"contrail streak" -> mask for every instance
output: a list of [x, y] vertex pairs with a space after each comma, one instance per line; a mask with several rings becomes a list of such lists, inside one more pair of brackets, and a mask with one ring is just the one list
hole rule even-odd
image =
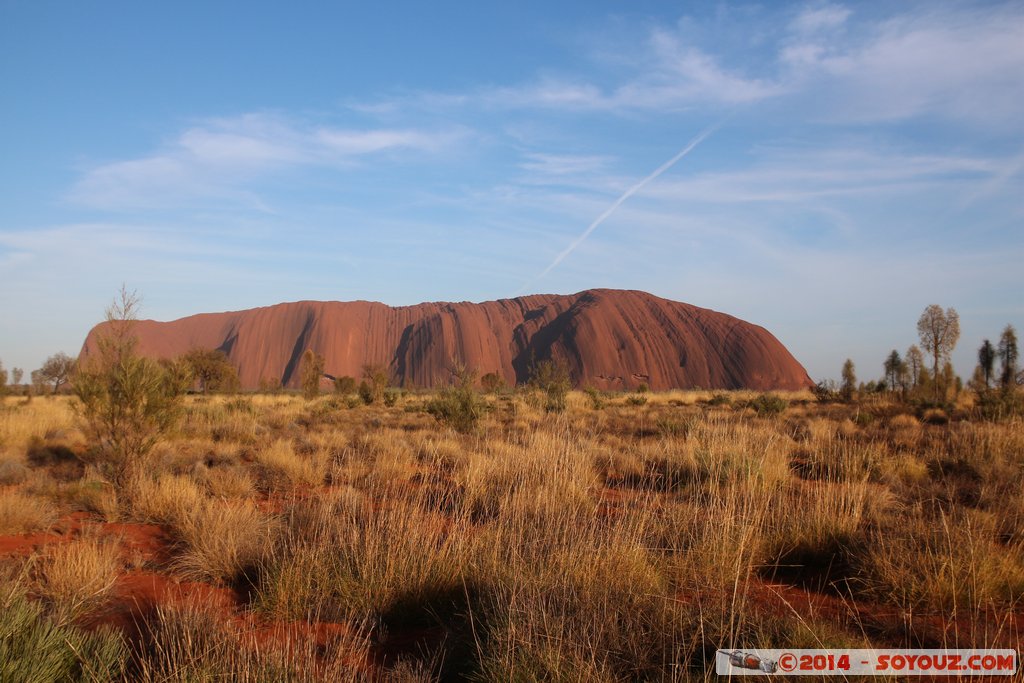
[[721, 125], [720, 123], [703, 130], [675, 155], [650, 174], [631, 187], [618, 198], [603, 212], [544, 269], [541, 273], [523, 286], [517, 294], [521, 293], [534, 282], [545, 277], [588, 238], [614, 211], [633, 195], [668, 170], [686, 156]]

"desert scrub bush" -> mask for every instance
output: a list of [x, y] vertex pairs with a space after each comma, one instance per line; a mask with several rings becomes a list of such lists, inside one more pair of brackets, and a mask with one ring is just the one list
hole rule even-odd
[[553, 360], [549, 359], [532, 365], [529, 369], [529, 385], [536, 390], [540, 391], [544, 397], [543, 406], [546, 411], [560, 413], [566, 409], [566, 399], [571, 386], [568, 368]]
[[365, 634], [357, 630], [339, 632], [323, 644], [300, 629], [285, 630], [279, 638], [261, 638], [240, 628], [208, 606], [188, 602], [180, 605], [160, 605], [152, 618], [142, 625], [142, 637], [133, 647], [134, 679], [147, 683], [165, 683], [169, 681], [241, 681], [257, 683], [316, 681], [358, 682], [367, 680], [366, 672], [359, 663], [369, 658], [369, 645]]
[[641, 406], [645, 405], [649, 401], [646, 395], [631, 395], [625, 398], [625, 404], [631, 406]]
[[81, 539], [69, 543], [52, 546], [43, 557], [35, 592], [49, 604], [59, 623], [67, 623], [104, 605], [108, 599], [121, 569], [118, 546], [114, 543], [100, 539], [94, 535], [85, 534]]
[[89, 470], [80, 480], [63, 485], [58, 490], [57, 495], [59, 500], [74, 509], [93, 513], [99, 515], [105, 522], [116, 522], [120, 516], [120, 511], [118, 495], [113, 485], [101, 477], [94, 471]]
[[171, 363], [162, 364], [137, 354], [134, 326], [139, 299], [122, 288], [120, 299], [107, 308], [107, 322], [95, 339], [96, 349], [93, 355], [83, 354], [73, 381], [75, 393], [79, 400], [77, 407], [82, 418], [86, 434], [99, 449], [100, 462], [112, 479], [120, 483], [125, 482], [162, 435], [178, 421], [181, 409], [181, 398], [191, 379], [183, 365]]
[[435, 398], [427, 403], [427, 412], [434, 416], [438, 421], [461, 433], [468, 433], [474, 430], [485, 411], [486, 406], [474, 388], [476, 373], [463, 366], [453, 370], [455, 381], [454, 386], [440, 390]]
[[710, 406], [728, 406], [732, 404], [732, 397], [724, 393], [715, 393], [705, 402]]
[[255, 575], [256, 568], [267, 554], [275, 539], [279, 524], [277, 518], [263, 513], [250, 503], [207, 500], [174, 526], [174, 534], [185, 548], [174, 561], [175, 568], [190, 577], [231, 583]]
[[695, 426], [698, 420], [697, 416], [689, 415], [681, 418], [668, 415], [663, 415], [656, 419], [656, 427], [658, 434], [664, 438], [687, 438]]
[[318, 449], [307, 455], [297, 454], [291, 440], [278, 439], [265, 448], [255, 452], [254, 459], [259, 468], [261, 483], [264, 488], [271, 489], [301, 485], [319, 486], [323, 483], [326, 473], [328, 457]]
[[748, 406], [752, 408], [758, 415], [766, 417], [772, 417], [780, 415], [785, 412], [788, 406], [788, 401], [777, 395], [773, 394], [761, 394], [748, 403]]
[[20, 534], [49, 528], [57, 519], [56, 509], [50, 501], [36, 496], [26, 495], [17, 491], [0, 492], [0, 535]]
[[11, 454], [0, 455], [0, 486], [9, 486], [23, 483], [28, 476], [29, 470], [21, 459]]
[[88, 634], [72, 625], [57, 625], [45, 616], [41, 607], [28, 599], [20, 585], [0, 586], [0, 680], [21, 683], [51, 683], [57, 681], [102, 683], [121, 679], [125, 668], [127, 649], [121, 637], [103, 627]]
[[390, 382], [389, 372], [385, 366], [378, 364], [368, 364], [363, 366], [363, 378], [358, 387], [357, 392], [360, 398], [366, 405], [379, 404], [384, 401], [386, 391]]
[[600, 391], [590, 385], [584, 389], [584, 392], [588, 398], [591, 409], [596, 410], [601, 410], [606, 406], [606, 402]]

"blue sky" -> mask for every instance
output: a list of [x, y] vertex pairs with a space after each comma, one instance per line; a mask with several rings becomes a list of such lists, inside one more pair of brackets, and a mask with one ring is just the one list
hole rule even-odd
[[[0, 362], [31, 370], [57, 350], [73, 354], [123, 282], [143, 295], [143, 316], [165, 320], [206, 311], [234, 310], [300, 299], [376, 300], [397, 306], [433, 300], [479, 301], [537, 292], [569, 293], [593, 287], [631, 288], [729, 313], [771, 329], [816, 378], [837, 377], [843, 358], [853, 357], [862, 378], [881, 376], [884, 356], [916, 341], [915, 320], [928, 303], [956, 307], [963, 334], [954, 358], [958, 372], [969, 377], [982, 337], [996, 339], [1007, 322], [1024, 328], [1024, 9], [1022, 3], [683, 3], [649, 2], [388, 3], [385, 8], [343, 3], [61, 3], [42, 0], [0, 0], [0, 321]], [[689, 153], [643, 184], [689, 145]]]

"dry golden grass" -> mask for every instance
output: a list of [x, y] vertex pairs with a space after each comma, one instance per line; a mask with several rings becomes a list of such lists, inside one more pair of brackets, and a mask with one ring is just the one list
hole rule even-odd
[[231, 582], [252, 574], [272, 546], [277, 526], [276, 519], [263, 513], [250, 503], [205, 500], [173, 525], [174, 531], [184, 548], [175, 561], [175, 568], [188, 577], [223, 582]]
[[203, 468], [194, 473], [193, 477], [206, 488], [209, 495], [215, 498], [236, 499], [252, 498], [256, 492], [256, 485], [255, 481], [246, 468], [239, 466], [222, 466], [213, 468]]
[[205, 496], [203, 491], [191, 477], [165, 474], [154, 480], [146, 475], [138, 475], [128, 486], [128, 492], [133, 517], [140, 521], [176, 526], [181, 524], [205, 504]]
[[[43, 510], [41, 521], [13, 528], [45, 528], [61, 512], [84, 509], [102, 517], [160, 523], [175, 541], [168, 570], [174, 577], [244, 587], [261, 619], [311, 625], [325, 621], [353, 625], [360, 636], [344, 646], [352, 656], [365, 656], [370, 636], [385, 650], [391, 638], [442, 631], [443, 641], [426, 639], [379, 674], [392, 680], [702, 680], [709, 650], [731, 646], [846, 647], [914, 645], [922, 635], [900, 617], [867, 629], [772, 598], [783, 589], [884, 613], [939, 615], [955, 610], [961, 622], [1024, 608], [1024, 430], [1019, 420], [993, 424], [964, 420], [961, 406], [933, 425], [885, 396], [852, 405], [820, 405], [803, 393], [782, 395], [790, 404], [776, 417], [747, 405], [758, 393], [692, 392], [643, 393], [643, 405], [625, 395], [570, 394], [564, 413], [548, 413], [542, 397], [524, 391], [483, 398], [490, 407], [472, 434], [456, 434], [422, 411], [430, 395], [406, 395], [396, 407], [355, 406], [331, 396], [308, 402], [293, 396], [190, 397], [182, 430], [161, 444], [142, 475], [117, 492], [93, 473], [58, 472], [23, 458], [32, 441], [78, 444], [81, 437], [61, 400], [7, 412], [0, 424], [0, 452], [18, 481], [0, 492], [0, 525], [7, 511]], [[296, 651], [292, 660], [259, 648], [240, 655], [245, 637], [221, 615], [166, 609], [155, 623], [159, 644], [141, 654], [140, 670], [155, 681], [176, 666], [225, 675], [286, 670], [308, 655]], [[959, 645], [986, 646], [1003, 632], [980, 629], [959, 635]], [[337, 676], [361, 677], [338, 663]]]
[[32, 496], [8, 489], [0, 489], [0, 535], [20, 534], [47, 529], [57, 520], [57, 510], [51, 502], [36, 496]]
[[370, 645], [365, 633], [355, 629], [337, 634], [323, 647], [301, 630], [286, 631], [279, 637], [261, 639], [239, 627], [210, 607], [193, 601], [180, 605], [160, 606], [152, 620], [143, 625], [146, 637], [136, 644], [133, 658], [138, 670], [133, 680], [155, 683], [173, 681], [321, 681], [362, 683], [367, 680], [365, 663], [369, 655]]
[[329, 458], [321, 451], [317, 450], [303, 454], [297, 454], [291, 440], [279, 439], [257, 452], [254, 457], [255, 461], [260, 467], [262, 484], [267, 488], [285, 488], [298, 485], [317, 486], [324, 482]]
[[44, 438], [50, 435], [74, 432], [77, 428], [77, 423], [73, 408], [73, 398], [62, 396], [34, 397], [29, 403], [22, 398], [7, 397], [0, 399], [0, 447], [23, 452], [33, 438]]
[[101, 607], [108, 598], [121, 568], [118, 545], [86, 533], [79, 540], [51, 547], [43, 557], [35, 591], [49, 603], [61, 622], [70, 621]]

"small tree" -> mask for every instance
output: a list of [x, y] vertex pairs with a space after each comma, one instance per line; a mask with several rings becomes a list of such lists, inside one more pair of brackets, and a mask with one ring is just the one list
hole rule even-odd
[[461, 365], [452, 368], [454, 385], [439, 392], [438, 397], [427, 404], [427, 411], [440, 422], [449, 425], [459, 433], [469, 433], [473, 430], [484, 413], [485, 407], [475, 389], [476, 373]]
[[200, 391], [205, 394], [211, 391], [237, 391], [239, 384], [238, 370], [230, 363], [226, 354], [220, 350], [205, 349], [196, 347], [182, 356], [182, 361], [189, 369], [195, 381], [199, 383]]
[[919, 386], [924, 364], [923, 354], [917, 345], [911, 345], [906, 352], [905, 357], [906, 370], [911, 386], [911, 390], [916, 390]]
[[301, 384], [304, 397], [308, 400], [315, 398], [320, 394], [320, 381], [324, 373], [325, 361], [324, 357], [311, 349], [307, 349], [304, 353], [302, 357]]
[[380, 364], [367, 364], [363, 366], [363, 380], [359, 386], [359, 393], [365, 404], [380, 403], [384, 400], [384, 396], [390, 382], [388, 373], [386, 367]]
[[258, 384], [259, 392], [265, 394], [279, 394], [283, 389], [282, 383], [280, 377], [269, 378], [261, 377]]
[[988, 390], [991, 386], [994, 368], [994, 363], [996, 354], [995, 349], [989, 340], [985, 339], [978, 351], [978, 364], [980, 372], [980, 382], [982, 390]]
[[853, 360], [847, 358], [843, 365], [841, 373], [841, 378], [840, 393], [843, 399], [848, 402], [851, 401], [856, 390], [857, 382]]
[[894, 349], [885, 360], [884, 364], [885, 382], [889, 390], [895, 392], [901, 384], [901, 377], [904, 373], [903, 366], [903, 362], [898, 351]]
[[6, 394], [7, 388], [8, 373], [3, 366], [2, 361], [0, 361], [0, 398]]
[[1004, 390], [1010, 389], [1016, 382], [1018, 355], [1018, 349], [1017, 340], [1014, 327], [1008, 324], [1001, 335], [998, 347], [998, 353], [1001, 367], [1000, 376], [1000, 382]]
[[22, 368], [14, 367], [11, 371], [12, 386], [20, 386], [23, 376], [24, 372]]
[[68, 356], [62, 352], [59, 352], [47, 358], [40, 370], [41, 377], [48, 383], [53, 383], [53, 394], [57, 394], [61, 385], [67, 382], [75, 367], [76, 360]]
[[352, 376], [341, 376], [334, 379], [334, 389], [337, 394], [344, 396], [350, 395], [356, 392], [357, 388], [357, 382]]
[[920, 339], [925, 350], [932, 356], [933, 362], [932, 380], [935, 384], [934, 388], [936, 401], [940, 400], [940, 396], [946, 389], [940, 373], [940, 361], [947, 359], [955, 347], [960, 335], [959, 317], [956, 311], [951, 307], [943, 311], [940, 306], [932, 304], [925, 309], [918, 321], [917, 326]]
[[101, 465], [117, 483], [124, 484], [132, 475], [159, 438], [175, 424], [180, 414], [181, 397], [187, 385], [188, 375], [179, 363], [162, 364], [137, 354], [137, 340], [134, 330], [139, 304], [139, 298], [122, 287], [120, 295], [106, 311], [107, 323], [97, 332], [94, 353], [82, 357], [73, 379], [74, 390], [79, 400], [77, 409], [83, 420], [86, 434], [97, 443], [102, 458]]
[[546, 395], [545, 409], [549, 412], [563, 412], [566, 407], [566, 397], [571, 386], [568, 371], [564, 366], [550, 359], [531, 365], [529, 385], [540, 390]]
[[485, 374], [481, 378], [481, 384], [485, 392], [490, 393], [497, 393], [503, 389], [505, 385], [505, 381], [502, 376], [495, 372], [490, 372]]
[[31, 392], [35, 395], [43, 395], [46, 391], [48, 383], [47, 379], [44, 376], [41, 369], [37, 369], [30, 372]]

